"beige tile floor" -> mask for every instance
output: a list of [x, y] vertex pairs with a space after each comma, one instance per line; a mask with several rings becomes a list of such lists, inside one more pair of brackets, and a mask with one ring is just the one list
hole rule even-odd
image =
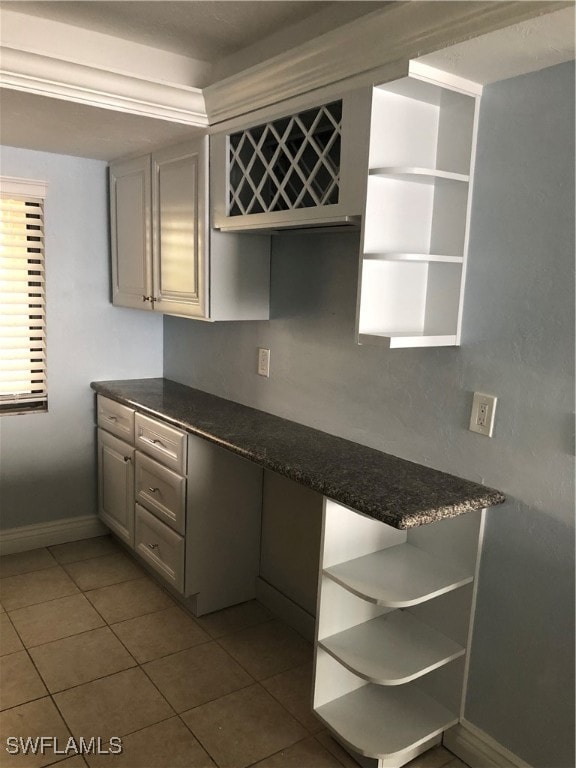
[[[246, 768], [357, 768], [357, 764], [341, 749], [310, 711], [313, 646], [254, 601], [196, 619], [186, 612], [108, 536], [0, 557], [0, 768], [39, 768], [50, 765], [65, 768]], [[100, 736], [105, 747], [112, 736], [122, 737], [122, 755], [85, 754], [85, 758], [47, 751], [43, 754], [11, 755], [6, 751], [7, 736], [54, 736], [61, 751], [71, 734], [77, 740]], [[465, 765], [442, 747], [436, 747], [408, 765], [412, 768], [461, 768]]]

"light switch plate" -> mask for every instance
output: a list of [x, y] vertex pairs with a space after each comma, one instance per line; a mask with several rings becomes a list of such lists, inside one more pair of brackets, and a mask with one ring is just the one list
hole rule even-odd
[[497, 400], [496, 396], [475, 392], [473, 398], [469, 430], [492, 438], [493, 432], [496, 406]]

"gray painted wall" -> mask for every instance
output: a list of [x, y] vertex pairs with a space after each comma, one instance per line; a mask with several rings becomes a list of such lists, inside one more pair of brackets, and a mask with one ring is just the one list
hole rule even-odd
[[96, 513], [96, 497], [93, 392], [89, 389], [90, 380], [162, 375], [162, 318], [135, 311], [115, 308], [109, 302], [110, 288], [107, 207], [106, 164], [102, 162], [6, 147], [2, 147], [0, 172], [4, 175], [48, 181], [45, 212], [46, 246], [48, 380], [49, 412], [44, 414], [0, 416], [0, 492], [2, 529]]
[[[387, 350], [353, 344], [358, 234], [284, 234], [273, 239], [272, 288], [273, 319], [269, 322], [210, 325], [166, 317], [164, 374], [178, 381], [504, 490], [510, 500], [488, 514], [465, 717], [533, 766], [548, 768], [573, 767], [574, 569], [573, 499], [574, 317], [574, 65], [568, 64], [487, 87], [482, 103], [463, 341], [461, 349]], [[467, 431], [473, 390], [496, 394], [499, 400], [493, 440]], [[257, 346], [271, 348], [271, 378], [267, 380], [256, 375]]]

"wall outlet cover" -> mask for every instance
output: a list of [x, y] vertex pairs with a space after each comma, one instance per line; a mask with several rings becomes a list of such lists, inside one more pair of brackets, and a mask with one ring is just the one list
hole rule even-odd
[[469, 429], [475, 432], [492, 438], [494, 425], [497, 397], [492, 395], [476, 392], [474, 392]]
[[257, 372], [259, 376], [269, 377], [270, 373], [270, 349], [262, 348], [258, 348], [258, 365]]

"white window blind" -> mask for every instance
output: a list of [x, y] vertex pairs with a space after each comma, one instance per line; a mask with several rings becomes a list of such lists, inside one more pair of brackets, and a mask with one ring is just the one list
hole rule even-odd
[[1, 178], [0, 183], [0, 413], [33, 410], [45, 410], [47, 405], [45, 301], [44, 246], [43, 210], [45, 186], [40, 182]]

